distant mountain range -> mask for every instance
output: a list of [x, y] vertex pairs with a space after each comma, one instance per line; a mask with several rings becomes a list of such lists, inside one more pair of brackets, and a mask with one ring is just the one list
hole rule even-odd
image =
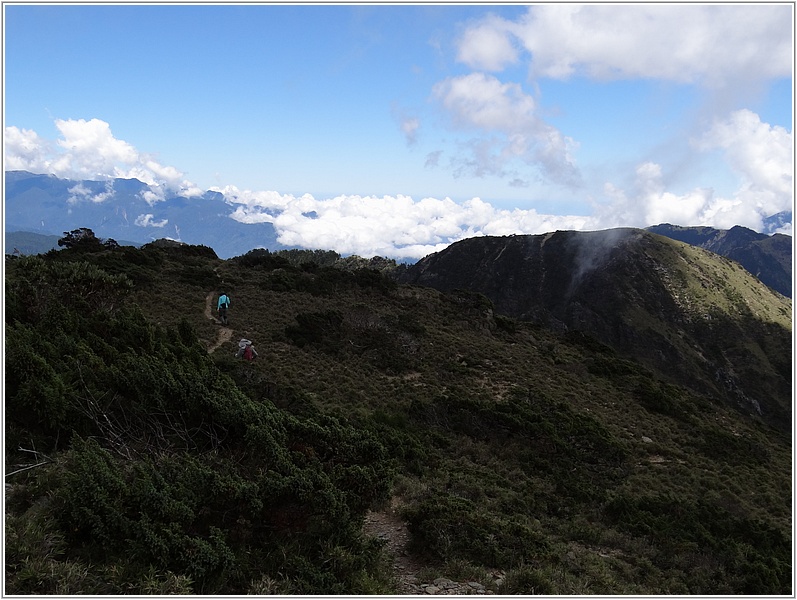
[[228, 217], [232, 210], [219, 193], [209, 191], [198, 197], [167, 196], [165, 200], [149, 204], [144, 195], [154, 192], [149, 186], [135, 179], [116, 179], [108, 181], [77, 181], [20, 171], [5, 171], [5, 232], [29, 232], [62, 237], [63, 232], [85, 227], [92, 229], [97, 237], [140, 244], [167, 237], [191, 244], [211, 246], [222, 259], [240, 255], [254, 248], [283, 249], [289, 248], [277, 242], [274, 227], [268, 223], [245, 224]]
[[[65, 232], [82, 227], [91, 228], [98, 238], [112, 238], [122, 245], [140, 245], [164, 237], [212, 247], [220, 258], [239, 256], [255, 248], [265, 248], [273, 251], [291, 248], [279, 243], [273, 226], [269, 223], [244, 224], [229, 217], [232, 209], [220, 193], [209, 191], [198, 197], [167, 196], [162, 202], [148, 203], [144, 196], [155, 193], [151, 187], [135, 179], [115, 179], [107, 182], [86, 180], [76, 181], [22, 171], [5, 171], [5, 253], [41, 253], [57, 247], [57, 241]], [[792, 275], [791, 236], [758, 233], [743, 227], [735, 227], [727, 231], [704, 227], [684, 227], [663, 224], [648, 228], [653, 232], [700, 247], [735, 260], [773, 289], [788, 297], [792, 296]], [[792, 213], [786, 212], [771, 216], [766, 223], [773, 231], [791, 221]]]

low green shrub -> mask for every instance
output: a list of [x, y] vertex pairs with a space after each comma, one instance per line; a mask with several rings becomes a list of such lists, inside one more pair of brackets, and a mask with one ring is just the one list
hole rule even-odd
[[521, 566], [508, 570], [502, 583], [498, 590], [501, 595], [553, 595], [557, 593], [549, 575], [544, 571], [528, 565], [521, 565]]
[[408, 528], [413, 537], [412, 542], [417, 551], [428, 554], [434, 559], [443, 561], [461, 559], [490, 567], [499, 565], [508, 566], [520, 564], [546, 551], [548, 544], [544, 536], [530, 527], [519, 518], [506, 517], [490, 513], [471, 501], [463, 498], [441, 493], [437, 493], [405, 509], [402, 514], [408, 523]]
[[634, 496], [618, 495], [606, 502], [604, 509], [606, 516], [623, 531], [646, 537], [655, 545], [655, 562], [662, 567], [689, 567], [695, 555], [709, 555], [714, 557], [713, 565], [706, 565], [697, 579], [685, 579], [691, 593], [706, 594], [716, 593], [717, 589], [712, 582], [724, 581], [722, 585], [746, 594], [788, 594], [791, 586], [791, 543], [781, 532], [760, 521], [734, 515], [722, 507], [702, 500], [690, 501], [666, 494]]

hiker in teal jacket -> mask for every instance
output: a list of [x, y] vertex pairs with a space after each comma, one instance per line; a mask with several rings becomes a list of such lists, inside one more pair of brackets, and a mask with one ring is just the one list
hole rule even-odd
[[221, 292], [218, 302], [217, 309], [221, 323], [226, 326], [228, 323], [227, 314], [227, 310], [230, 305], [230, 298], [224, 293], [226, 292]]

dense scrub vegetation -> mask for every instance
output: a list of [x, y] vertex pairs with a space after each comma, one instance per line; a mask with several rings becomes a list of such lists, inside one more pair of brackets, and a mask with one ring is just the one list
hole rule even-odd
[[[561, 334], [494, 314], [491, 302], [478, 294], [396, 285], [373, 265], [323, 253], [287, 255], [257, 251], [223, 262], [208, 248], [148, 246], [140, 249], [78, 244], [58, 252], [6, 261], [6, 512], [6, 590], [12, 594], [390, 594], [397, 589], [379, 541], [362, 534], [363, 515], [391, 499], [403, 508], [416, 552], [435, 574], [505, 572], [498, 594], [791, 594], [791, 451], [789, 437], [716, 401], [663, 381], [655, 373], [579, 332]], [[234, 338], [209, 355], [219, 327], [204, 316], [207, 296], [223, 288], [233, 299], [229, 316]], [[238, 337], [253, 339], [261, 356], [252, 363], [233, 358]]]
[[373, 433], [322, 414], [306, 420], [247, 397], [215, 366], [185, 319], [171, 329], [151, 325], [137, 306], [117, 306], [132, 287], [125, 275], [111, 275], [83, 261], [50, 263], [37, 257], [16, 260], [9, 268], [6, 340], [6, 456], [13, 461], [25, 461], [25, 451], [42, 463], [34, 470], [17, 473], [7, 521], [6, 573], [13, 593], [133, 593], [185, 591], [220, 593], [255, 591], [264, 577], [285, 578], [288, 590], [307, 593], [321, 589], [331, 593], [375, 591], [369, 582], [377, 556], [371, 542], [360, 535], [361, 518], [368, 507], [387, 497], [394, 467], [386, 449]]

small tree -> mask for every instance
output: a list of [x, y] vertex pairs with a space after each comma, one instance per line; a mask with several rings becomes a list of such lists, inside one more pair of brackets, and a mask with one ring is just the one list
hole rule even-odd
[[94, 248], [100, 249], [101, 243], [92, 230], [88, 228], [79, 228], [68, 232], [64, 232], [64, 237], [58, 240], [58, 245], [67, 248], [74, 248], [78, 247], [87, 249]]
[[64, 237], [58, 240], [58, 245], [67, 248], [75, 248], [87, 251], [98, 251], [104, 249], [111, 249], [118, 248], [119, 244], [111, 238], [104, 241], [96, 237], [93, 231], [89, 228], [84, 227], [73, 230], [70, 232], [64, 232]]

